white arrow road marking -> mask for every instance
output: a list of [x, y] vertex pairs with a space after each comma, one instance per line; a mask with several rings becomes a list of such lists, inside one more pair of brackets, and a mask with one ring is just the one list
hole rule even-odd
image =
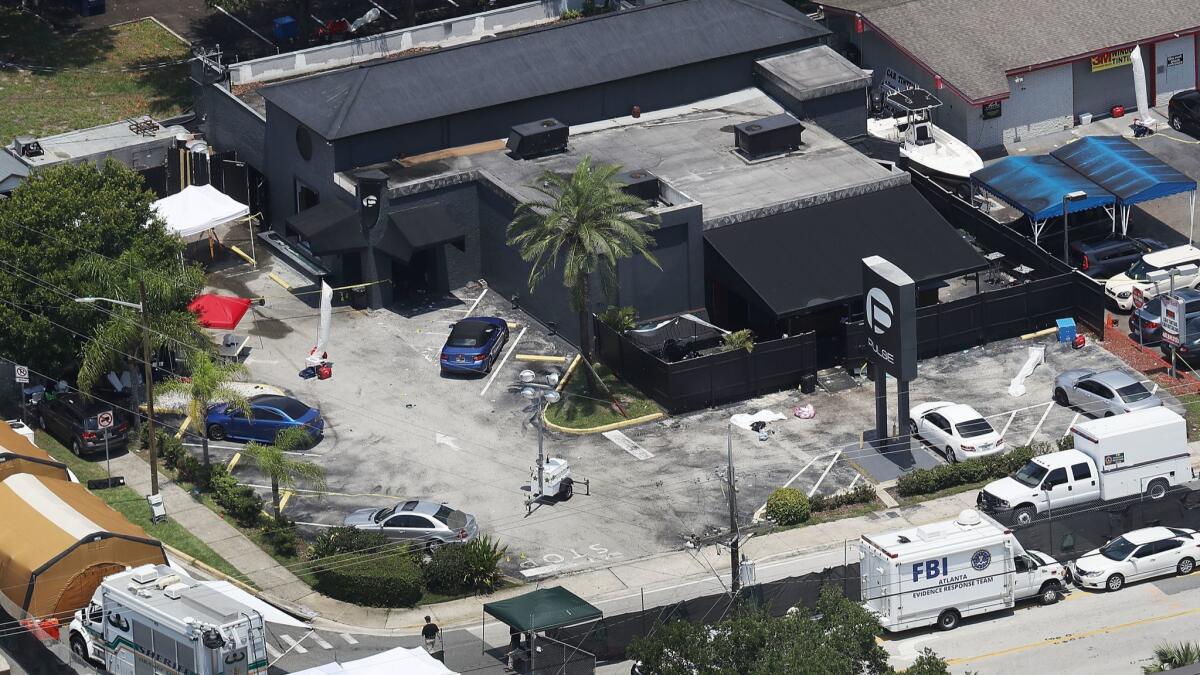
[[445, 435], [439, 432], [435, 432], [435, 443], [438, 445], [444, 445], [456, 450], [461, 450], [457, 443], [457, 441], [455, 437]]

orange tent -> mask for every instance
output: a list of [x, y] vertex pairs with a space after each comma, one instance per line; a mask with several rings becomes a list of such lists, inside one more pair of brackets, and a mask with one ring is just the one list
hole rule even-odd
[[79, 484], [23, 473], [8, 476], [0, 485], [0, 559], [0, 600], [13, 618], [22, 619], [28, 617], [68, 619], [75, 610], [86, 606], [100, 581], [109, 574], [148, 563], [166, 564], [167, 560], [161, 544]]
[[32, 443], [25, 437], [15, 431], [6, 423], [0, 420], [0, 481], [15, 473], [29, 473], [59, 480], [71, 480], [66, 466]]

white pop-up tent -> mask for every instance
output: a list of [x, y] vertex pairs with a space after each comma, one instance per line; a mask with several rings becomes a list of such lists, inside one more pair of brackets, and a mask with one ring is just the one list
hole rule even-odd
[[185, 238], [203, 233], [221, 225], [237, 221], [249, 216], [249, 208], [219, 191], [210, 185], [191, 185], [178, 193], [156, 201], [151, 206], [163, 220], [168, 230], [173, 233]]
[[292, 675], [394, 675], [400, 673], [407, 675], [458, 675], [420, 648], [396, 648], [361, 659], [344, 663], [333, 663], [301, 671]]

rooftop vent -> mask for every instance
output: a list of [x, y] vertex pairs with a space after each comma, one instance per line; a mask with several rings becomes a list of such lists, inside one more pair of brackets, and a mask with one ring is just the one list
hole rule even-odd
[[623, 185], [622, 190], [626, 193], [652, 203], [660, 200], [660, 182], [658, 177], [651, 172], [640, 169], [620, 173], [614, 178]]
[[180, 583], [174, 583], [163, 589], [164, 596], [173, 600], [181, 599], [183, 591], [189, 588], [188, 584]]
[[790, 115], [785, 113], [734, 126], [737, 149], [750, 160], [797, 150], [801, 143], [801, 137], [804, 127], [800, 122]]
[[159, 575], [158, 570], [152, 566], [147, 566], [147, 567], [140, 569], [134, 571], [130, 578], [136, 583], [141, 584], [147, 584], [156, 580]]
[[528, 159], [565, 151], [568, 143], [569, 127], [550, 117], [549, 119], [512, 126], [506, 146], [514, 159]]
[[31, 136], [18, 136], [14, 142], [15, 149], [20, 156], [28, 158], [37, 157], [43, 155], [43, 150], [37, 140]]

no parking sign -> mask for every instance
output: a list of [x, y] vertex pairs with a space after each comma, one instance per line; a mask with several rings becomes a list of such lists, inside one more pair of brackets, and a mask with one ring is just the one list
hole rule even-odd
[[27, 366], [19, 365], [15, 365], [15, 381], [18, 383], [29, 383], [29, 371]]
[[97, 426], [101, 429], [106, 429], [112, 427], [114, 419], [112, 411], [108, 411], [97, 414]]

